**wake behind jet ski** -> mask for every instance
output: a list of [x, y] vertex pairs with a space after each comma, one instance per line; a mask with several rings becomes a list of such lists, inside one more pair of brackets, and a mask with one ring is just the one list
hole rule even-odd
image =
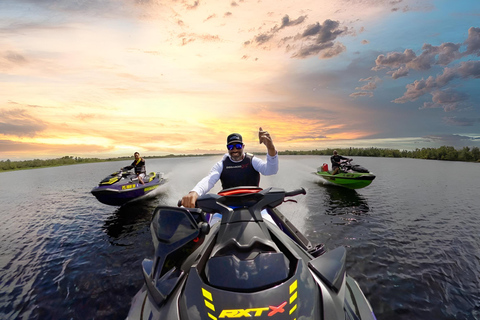
[[[232, 188], [218, 194], [208, 194], [197, 198], [197, 208], [192, 209], [162, 206], [155, 208], [151, 224], [151, 230], [155, 251], [153, 260], [145, 259], [142, 263], [145, 284], [133, 299], [127, 319], [203, 320], [253, 317], [259, 319], [332, 319], [371, 320], [376, 319], [370, 306], [355, 280], [345, 273], [346, 248], [340, 247], [325, 253], [321, 250], [316, 250], [310, 243], [276, 208], [288, 197], [306, 193], [303, 188], [289, 192], [276, 188], [263, 189], [257, 188]], [[205, 213], [221, 213], [222, 220], [210, 227], [205, 218]], [[262, 209], [266, 210], [280, 227], [262, 218]]]
[[349, 160], [342, 160], [340, 163], [340, 168], [339, 173], [335, 174], [334, 175], [332, 171], [328, 170], [328, 164], [324, 163], [321, 167], [317, 168], [316, 174], [320, 176], [326, 180], [335, 184], [343, 186], [352, 189], [357, 189], [366, 187], [372, 183], [376, 176], [371, 172], [367, 169], [359, 165], [355, 164]]
[[144, 178], [144, 184], [141, 184], [138, 179], [137, 175], [127, 170], [122, 169], [109, 175], [100, 182], [98, 186], [94, 187], [91, 192], [99, 201], [105, 204], [115, 206], [120, 206], [125, 204], [130, 201], [150, 193], [158, 187], [166, 182], [163, 176], [163, 173], [157, 172], [152, 172]]

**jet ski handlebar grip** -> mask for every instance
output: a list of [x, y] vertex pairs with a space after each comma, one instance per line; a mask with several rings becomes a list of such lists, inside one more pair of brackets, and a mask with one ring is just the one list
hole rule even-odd
[[285, 197], [288, 197], [297, 195], [301, 194], [305, 195], [306, 194], [306, 190], [302, 187], [302, 188], [295, 190], [287, 192], [285, 192]]

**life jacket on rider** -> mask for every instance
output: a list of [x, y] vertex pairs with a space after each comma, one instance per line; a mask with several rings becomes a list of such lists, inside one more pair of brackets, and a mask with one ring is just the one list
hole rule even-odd
[[133, 168], [136, 175], [143, 174], [141, 173], [146, 174], [145, 161], [144, 159], [140, 157], [138, 160], [134, 160], [130, 166], [123, 167], [125, 168], [123, 169], [129, 170]]
[[222, 185], [222, 189], [227, 189], [242, 186], [259, 186], [260, 178], [260, 173], [253, 168], [252, 161], [253, 155], [246, 153], [244, 159], [239, 162], [233, 162], [230, 157], [226, 157], [223, 161], [223, 168], [221, 173], [220, 178]]

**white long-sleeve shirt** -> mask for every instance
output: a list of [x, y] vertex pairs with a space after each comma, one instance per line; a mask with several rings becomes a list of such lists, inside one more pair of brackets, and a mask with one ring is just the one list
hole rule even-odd
[[[218, 161], [212, 168], [209, 174], [200, 181], [197, 184], [191, 191], [195, 191], [199, 196], [201, 196], [209, 192], [219, 180], [223, 169], [223, 162], [229, 155], [228, 153], [223, 156], [222, 160]], [[254, 156], [252, 159], [252, 165], [254, 169], [263, 175], [272, 175], [278, 173], [278, 154], [271, 156], [267, 153], [266, 161]], [[243, 159], [239, 161], [234, 161], [230, 158], [231, 162], [241, 162]]]

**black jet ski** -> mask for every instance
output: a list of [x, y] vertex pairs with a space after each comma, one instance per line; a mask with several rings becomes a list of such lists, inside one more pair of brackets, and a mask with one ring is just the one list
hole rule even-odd
[[150, 193], [158, 187], [166, 182], [163, 176], [163, 173], [157, 172], [152, 172], [144, 178], [144, 184], [140, 183], [137, 176], [133, 172], [126, 170], [120, 170], [109, 175], [101, 181], [98, 186], [94, 187], [90, 192], [101, 202], [108, 205], [119, 206], [123, 205], [135, 199], [137, 199]]
[[[306, 193], [304, 189], [289, 192], [276, 188], [263, 189], [257, 188], [230, 189], [218, 194], [208, 194], [198, 198], [196, 209], [161, 206], [154, 210], [151, 227], [155, 251], [153, 260], [145, 259], [142, 263], [145, 284], [133, 299], [127, 319], [203, 320], [241, 318], [270, 319], [288, 319], [369, 320], [376, 319], [372, 309], [356, 281], [346, 273], [346, 248], [340, 247], [324, 253], [322, 246], [313, 246], [276, 208], [288, 197]], [[222, 213], [221, 221], [210, 227], [205, 218], [205, 213]], [[274, 223], [262, 218], [262, 208], [272, 216]]]

